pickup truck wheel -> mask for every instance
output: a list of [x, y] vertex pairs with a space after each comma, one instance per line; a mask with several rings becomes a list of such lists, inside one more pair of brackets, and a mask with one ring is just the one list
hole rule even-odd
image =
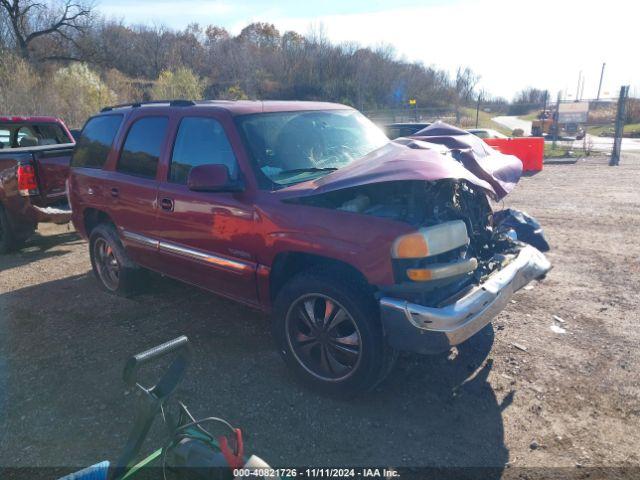
[[273, 332], [280, 352], [288, 366], [306, 383], [326, 393], [350, 395], [369, 390], [379, 383], [390, 370], [390, 366], [395, 358], [394, 353], [385, 344], [379, 320], [377, 305], [371, 293], [358, 282], [336, 272], [304, 272], [291, 279], [280, 291], [274, 303]]
[[113, 226], [109, 224], [100, 224], [93, 229], [90, 235], [90, 257], [94, 273], [100, 284], [106, 291], [127, 297], [137, 293], [141, 284], [141, 270], [128, 256]]
[[21, 242], [15, 236], [3, 207], [0, 204], [0, 254], [8, 253], [15, 250], [19, 247]]

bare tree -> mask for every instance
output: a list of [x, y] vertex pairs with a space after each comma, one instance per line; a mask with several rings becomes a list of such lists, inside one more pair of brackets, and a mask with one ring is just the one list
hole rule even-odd
[[[74, 35], [82, 31], [84, 26], [83, 22], [90, 17], [93, 7], [91, 3], [80, 0], [60, 0], [45, 3], [34, 0], [0, 0], [0, 11], [5, 10], [7, 17], [7, 22], [17, 50], [24, 59], [31, 59], [33, 52], [33, 46], [35, 42], [48, 38], [59, 37], [68, 42], [75, 43]], [[55, 55], [46, 55], [41, 59], [57, 59]]]
[[[329, 100], [353, 105], [364, 110], [404, 106], [412, 98], [422, 108], [457, 111], [459, 117], [465, 108], [475, 107], [477, 77], [470, 69], [460, 68], [453, 76], [444, 70], [400, 58], [388, 44], [368, 47], [352, 43], [335, 44], [329, 41], [321, 24], [317, 25], [306, 36], [290, 31], [280, 33], [272, 23], [251, 23], [235, 36], [215, 24], [203, 28], [195, 23], [179, 31], [160, 25], [130, 25], [121, 20], [107, 19], [92, 11], [91, 0], [0, 0], [0, 58], [17, 57], [25, 64], [36, 67], [36, 60], [77, 60], [89, 64], [121, 101], [152, 97], [152, 86], [165, 70], [176, 72], [183, 67], [191, 71], [202, 83], [205, 97]], [[45, 89], [50, 74], [62, 66], [50, 63], [32, 70], [39, 80], [38, 88]], [[52, 92], [49, 88], [41, 97], [45, 98]]]
[[455, 99], [456, 123], [459, 125], [461, 120], [460, 115], [460, 106], [471, 101], [472, 101], [473, 92], [479, 80], [479, 78], [472, 70], [467, 67], [463, 68], [459, 67], [456, 73], [456, 77], [454, 83]]

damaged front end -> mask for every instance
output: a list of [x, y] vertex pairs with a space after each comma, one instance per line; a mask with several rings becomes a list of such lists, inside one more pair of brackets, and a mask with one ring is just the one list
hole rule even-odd
[[552, 266], [540, 251], [517, 238], [522, 231], [515, 218], [526, 218], [525, 226], [538, 225], [530, 217], [516, 214], [513, 210], [494, 213], [484, 190], [464, 180], [444, 179], [434, 181], [403, 181], [364, 185], [313, 196], [298, 198], [296, 202], [404, 222], [413, 226], [415, 231], [398, 237], [390, 249], [394, 280], [392, 285], [379, 286], [381, 318], [389, 344], [396, 349], [421, 353], [439, 353], [463, 342], [487, 325], [505, 306], [514, 293], [531, 281], [545, 275]]
[[[390, 345], [397, 349], [422, 353], [438, 353], [463, 342], [487, 325], [507, 304], [513, 293], [531, 281], [545, 275], [552, 267], [544, 255], [534, 247], [517, 239], [518, 229], [505, 228], [513, 226], [514, 213], [494, 214], [485, 193], [467, 182], [447, 179], [430, 183], [399, 185], [378, 185], [376, 191], [377, 198], [387, 198], [386, 202], [377, 203], [362, 194], [338, 208], [348, 209], [369, 204], [361, 213], [385, 216], [411, 223], [417, 227], [415, 232], [401, 236], [392, 244], [391, 253], [395, 284], [380, 288], [381, 319]], [[391, 196], [389, 190], [398, 189]]]
[[[286, 189], [287, 201], [394, 220], [411, 225], [414, 230], [397, 238], [389, 248], [394, 282], [388, 285], [378, 285], [381, 319], [390, 345], [396, 349], [427, 353], [441, 352], [464, 341], [484, 327], [508, 302], [512, 294], [532, 280], [544, 276], [552, 267], [544, 255], [530, 244], [541, 244], [541, 231], [534, 219], [514, 210], [493, 213], [489, 199], [500, 200], [515, 186], [522, 171], [518, 160], [479, 145], [452, 127], [440, 125], [429, 132], [422, 132], [419, 140], [410, 140], [387, 151], [361, 160], [317, 181]], [[448, 146], [446, 152], [428, 145]]]
[[544, 255], [532, 246], [524, 245], [514, 253], [506, 255], [501, 263], [501, 268], [494, 271], [481, 282], [460, 292], [453, 298], [437, 306], [428, 306], [388, 295], [380, 299], [381, 317], [389, 343], [393, 348], [420, 353], [439, 353], [463, 342], [485, 327], [507, 304], [514, 293], [531, 281], [545, 275], [551, 267]]
[[391, 245], [390, 254], [395, 282], [391, 285], [379, 286], [381, 318], [390, 345], [397, 349], [422, 353], [438, 353], [464, 341], [484, 327], [508, 302], [512, 294], [533, 280], [544, 276], [552, 267], [542, 253], [532, 246], [519, 240], [513, 222], [504, 222], [504, 218], [513, 219], [513, 210], [507, 215], [493, 214], [486, 192], [465, 180], [443, 179], [431, 182], [409, 181], [372, 184], [296, 199], [298, 203], [391, 219], [411, 224], [416, 231], [401, 236]]
[[390, 219], [407, 223], [415, 227], [415, 232], [397, 239], [390, 252], [395, 284], [380, 287], [382, 295], [389, 295], [431, 306], [439, 305], [469, 286], [480, 283], [495, 270], [500, 269], [507, 260], [507, 255], [517, 253], [522, 244], [514, 239], [513, 231], [501, 229], [494, 221], [494, 216], [487, 195], [483, 189], [465, 180], [451, 179], [443, 179], [434, 181], [400, 181], [369, 184], [296, 199], [297, 203]]

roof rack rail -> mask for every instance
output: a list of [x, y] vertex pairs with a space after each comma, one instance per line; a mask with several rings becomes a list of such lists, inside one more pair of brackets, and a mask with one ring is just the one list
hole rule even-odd
[[193, 101], [189, 100], [178, 99], [180, 100], [164, 100], [152, 101], [138, 102], [128, 103], [105, 107], [101, 109], [101, 112], [106, 112], [111, 111], [115, 109], [128, 107], [132, 108], [136, 108], [148, 105], [167, 104], [172, 107], [184, 107], [193, 106], [197, 104]]

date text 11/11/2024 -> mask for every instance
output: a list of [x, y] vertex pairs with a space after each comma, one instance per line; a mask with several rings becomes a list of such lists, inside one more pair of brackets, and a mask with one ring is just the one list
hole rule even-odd
[[294, 468], [265, 468], [253, 469], [244, 468], [233, 470], [234, 478], [297, 478], [351, 478], [400, 478], [400, 472], [391, 468], [306, 468], [302, 469]]

